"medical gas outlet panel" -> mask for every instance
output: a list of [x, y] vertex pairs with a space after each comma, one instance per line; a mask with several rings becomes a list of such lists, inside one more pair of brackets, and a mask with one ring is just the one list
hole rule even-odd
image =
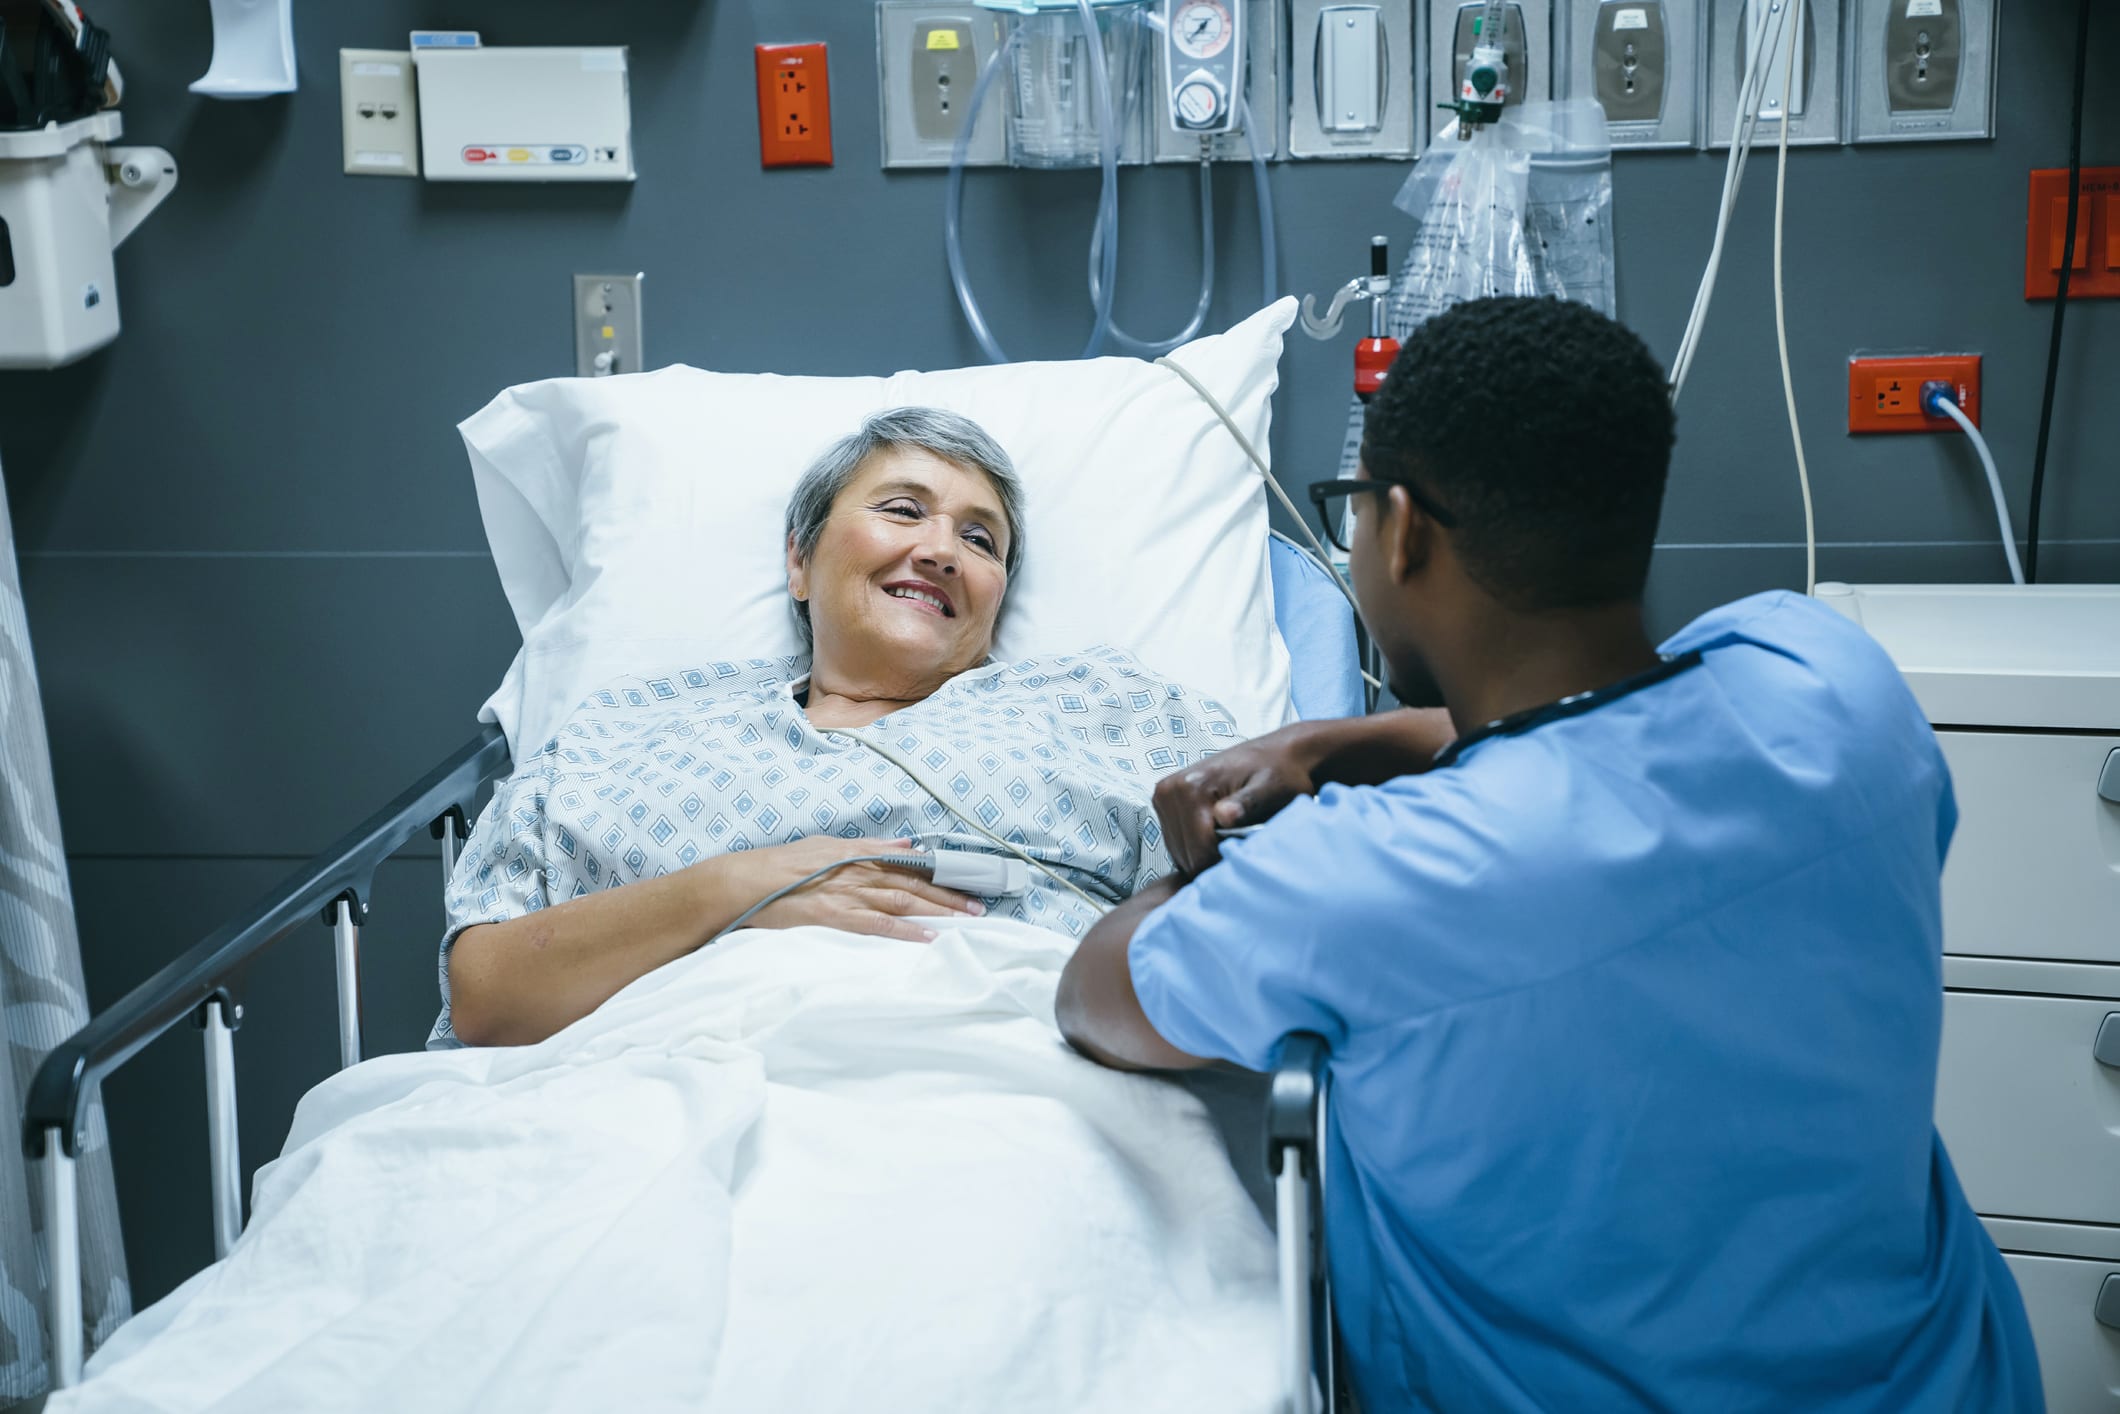
[[[1085, 45], [1034, 45], [1009, 37], [1014, 15], [964, 0], [877, 0], [879, 132], [884, 168], [948, 168], [961, 137], [965, 166], [1048, 165], [1021, 157], [1016, 140], [1052, 122], [1086, 121], [1090, 102]], [[1284, 154], [1285, 0], [1140, 0], [1105, 35], [1107, 74], [1120, 88], [1114, 92], [1121, 163], [1197, 163], [1204, 152], [1217, 161], [1249, 161], [1255, 140], [1268, 159]]]
[[[1988, 138], [1994, 135], [1998, 6], [1989, 0], [1509, 0], [1502, 46], [1510, 77], [1509, 107], [1550, 99], [1594, 99], [1603, 107], [1614, 149], [1725, 149], [1740, 129], [1740, 100], [1749, 98], [1753, 142], [1802, 146]], [[1121, 106], [1120, 160], [1124, 163], [1197, 161], [1204, 147], [1217, 161], [1248, 158], [1255, 137], [1275, 159], [1409, 158], [1437, 139], [1455, 119], [1441, 106], [1454, 98], [1485, 7], [1474, 0], [1140, 0], [1141, 55], [1129, 65], [1115, 49], [1114, 75], [1131, 74], [1132, 93]], [[981, 74], [1008, 41], [1012, 16], [968, 0], [878, 0], [877, 17], [883, 163], [887, 167], [948, 167]], [[1010, 164], [1010, 121], [1038, 121], [1036, 114], [1010, 116], [1010, 84], [1054, 85], [1015, 54], [997, 69], [964, 150], [967, 166]]]

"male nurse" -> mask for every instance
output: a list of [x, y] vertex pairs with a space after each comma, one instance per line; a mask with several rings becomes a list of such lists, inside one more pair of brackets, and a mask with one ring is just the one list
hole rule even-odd
[[[1344, 539], [1358, 607], [1397, 684], [1433, 681], [1445, 708], [1291, 726], [1166, 780], [1156, 802], [1183, 880], [1146, 890], [1093, 928], [1062, 977], [1057, 1016], [1074, 1046], [1110, 1066], [1169, 1070], [1222, 1061], [1264, 1070], [1290, 1032], [1322, 1035], [1331, 1055], [1327, 1235], [1338, 1317], [1365, 1414], [1399, 1411], [1763, 1411], [2021, 1414], [2044, 1407], [2029, 1329], [2014, 1282], [1962, 1193], [1931, 1119], [1941, 1020], [1939, 877], [1956, 816], [1947, 770], [1925, 721], [1885, 654], [1849, 620], [1789, 592], [1764, 593], [1708, 612], [1659, 647], [1645, 633], [1641, 604], [1674, 433], [1663, 371], [1635, 335], [1580, 303], [1496, 297], [1433, 317], [1405, 345], [1368, 414], [1359, 477], [1312, 488], [1327, 526]], [[1218, 843], [1218, 830], [1263, 821], [1255, 833]]]

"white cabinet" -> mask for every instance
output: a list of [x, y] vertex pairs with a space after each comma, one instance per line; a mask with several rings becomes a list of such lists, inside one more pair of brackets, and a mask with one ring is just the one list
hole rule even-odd
[[1894, 658], [1936, 731], [1952, 773], [1961, 816], [1943, 882], [1946, 988], [1935, 1118], [1961, 1182], [2015, 1274], [2032, 1325], [2050, 1414], [2120, 1414], [2120, 1019], [2120, 955], [2120, 586], [1825, 586], [1818, 596], [1868, 629]]
[[1947, 990], [1935, 1118], [1969, 1200], [1980, 1213], [2120, 1225], [2120, 1068], [2101, 1063], [2093, 1051], [2108, 1016], [2120, 1018], [2120, 1000], [2013, 995]]
[[1954, 954], [2093, 961], [2120, 964], [2120, 802], [2099, 794], [2108, 764], [2120, 750], [2120, 734], [2054, 734], [1938, 728], [1938, 738], [1951, 769], [1961, 817], [1944, 877], [1945, 947]]

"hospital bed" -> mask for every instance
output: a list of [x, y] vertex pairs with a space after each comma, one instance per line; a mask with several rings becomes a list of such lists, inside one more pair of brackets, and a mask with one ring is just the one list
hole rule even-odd
[[[188, 1020], [203, 1032], [211, 1210], [216, 1257], [225, 1257], [243, 1230], [243, 1177], [238, 1153], [233, 1039], [243, 1017], [237, 979], [253, 960], [318, 918], [333, 932], [341, 1067], [363, 1059], [358, 956], [378, 866], [424, 832], [439, 842], [445, 886], [482, 794], [511, 771], [510, 751], [500, 728], [488, 725], [375, 815], [288, 878], [269, 901], [206, 937], [50, 1051], [34, 1078], [24, 1112], [24, 1153], [42, 1166], [52, 1363], [57, 1386], [79, 1383], [83, 1362], [76, 1156], [85, 1140], [87, 1106], [101, 1081], [170, 1029]], [[1292, 1414], [1343, 1407], [1347, 1401], [1334, 1333], [1321, 1225], [1326, 1101], [1325, 1047], [1320, 1038], [1300, 1033], [1287, 1038], [1269, 1086], [1265, 1123], [1267, 1176], [1274, 1189], [1282, 1306], [1284, 1408]], [[1354, 715], [1366, 709], [1357, 626], [1346, 601], [1324, 570], [1276, 533], [1269, 547], [1276, 622], [1292, 658], [1294, 706], [1303, 718]]]

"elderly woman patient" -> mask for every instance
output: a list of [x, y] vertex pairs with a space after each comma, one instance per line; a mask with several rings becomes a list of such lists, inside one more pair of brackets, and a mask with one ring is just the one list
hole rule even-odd
[[[1163, 1081], [1106, 1071], [1071, 1052], [1052, 1022], [1059, 971], [1092, 921], [1170, 867], [1150, 801], [1156, 779], [1236, 735], [1222, 709], [1105, 647], [1015, 664], [989, 661], [996, 625], [1025, 545], [1021, 493], [1007, 457], [977, 426], [943, 411], [902, 409], [872, 417], [809, 470], [788, 511], [786, 583], [814, 651], [802, 659], [660, 663], [598, 691], [496, 791], [456, 867], [441, 962], [445, 1008], [428, 1050], [351, 1066], [305, 1095], [281, 1156], [256, 1175], [249, 1225], [228, 1255], [116, 1333], [53, 1411], [655, 1409], [734, 1414], [993, 1409], [1022, 1414], [1128, 1409], [1228, 1414], [1276, 1408], [1273, 1242], [1198, 1099]], [[1020, 853], [1030, 884], [1009, 897], [972, 898], [901, 865], [838, 862], [923, 848]]]
[[515, 1045], [538, 1041], [586, 1015], [633, 980], [702, 946], [759, 901], [833, 863], [915, 843], [998, 852], [1004, 839], [1044, 866], [1023, 898], [982, 901], [887, 864], [857, 863], [828, 872], [754, 913], [751, 928], [820, 925], [914, 941], [935, 938], [938, 918], [978, 917], [990, 909], [1079, 936], [1098, 913], [1169, 869], [1149, 800], [1154, 779], [1236, 735], [1220, 707], [1150, 676], [1113, 649], [1001, 666], [988, 660], [1009, 582], [1025, 551], [1021, 491], [1008, 457], [974, 422], [937, 409], [905, 408], [877, 415], [828, 451], [804, 476], [787, 510], [787, 586], [812, 651], [806, 676], [795, 661], [683, 664], [600, 691], [497, 795], [466, 850], [451, 888], [442, 974], [446, 1008], [431, 1044]]

